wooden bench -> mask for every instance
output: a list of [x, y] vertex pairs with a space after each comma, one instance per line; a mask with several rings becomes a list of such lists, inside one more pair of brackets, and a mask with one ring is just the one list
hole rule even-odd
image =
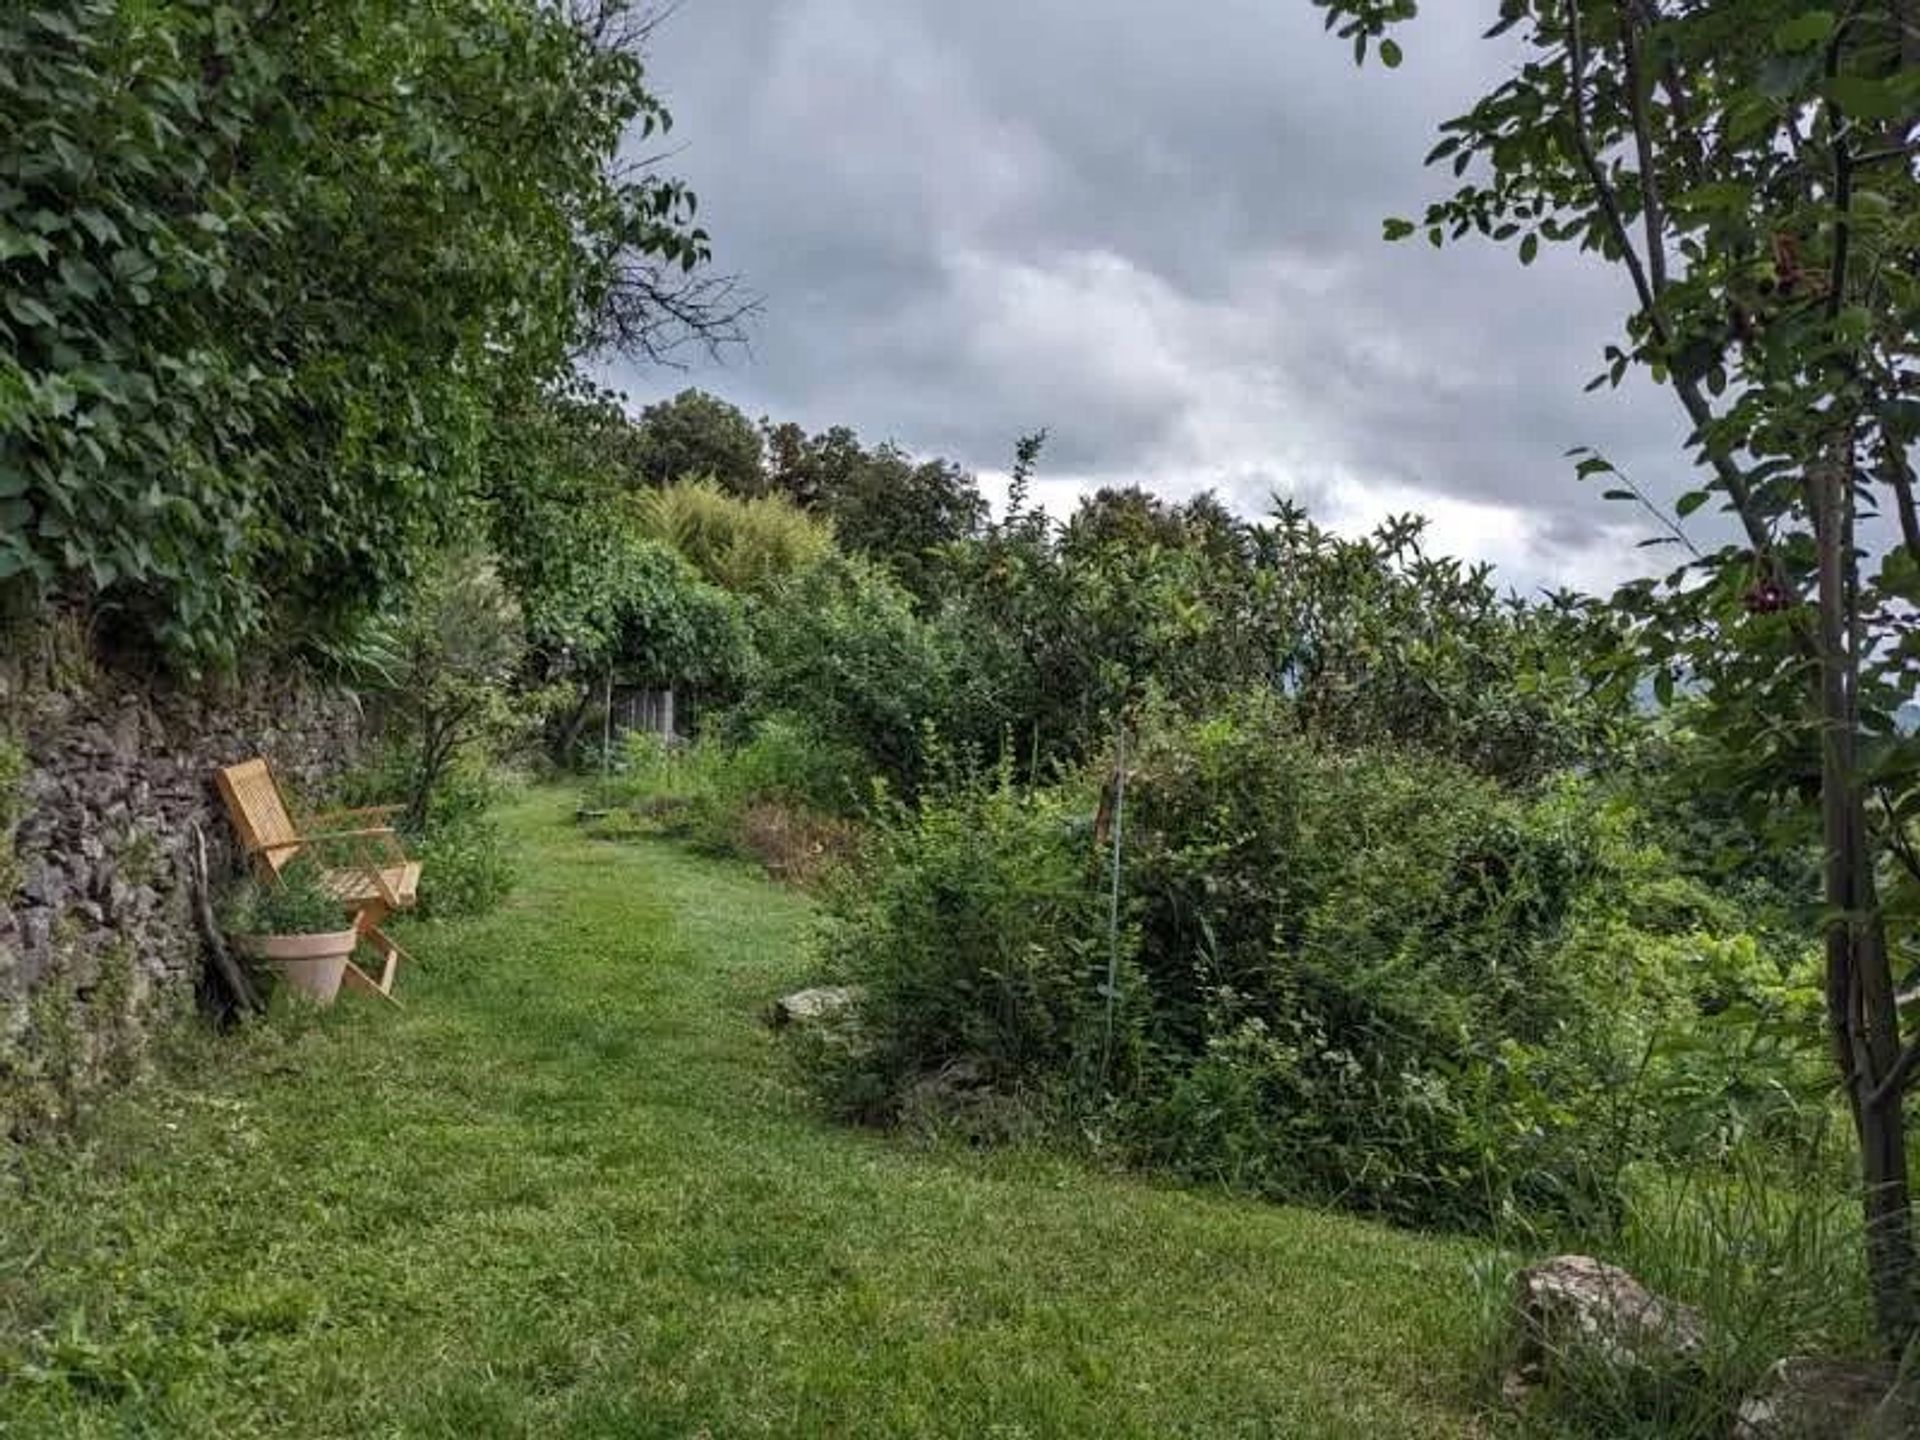
[[407, 858], [388, 820], [401, 806], [331, 811], [316, 816], [305, 834], [295, 825], [266, 759], [256, 758], [218, 771], [215, 779], [245, 853], [261, 883], [274, 883], [285, 867], [305, 850], [320, 867], [320, 883], [352, 914], [356, 933], [381, 953], [379, 980], [349, 960], [345, 977], [348, 985], [398, 1004], [392, 993], [400, 959], [412, 959], [381, 928], [392, 914], [415, 906], [422, 866]]

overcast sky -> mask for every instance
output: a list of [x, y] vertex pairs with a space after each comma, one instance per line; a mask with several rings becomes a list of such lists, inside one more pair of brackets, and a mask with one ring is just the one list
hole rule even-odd
[[1546, 255], [1530, 270], [1485, 241], [1443, 250], [1380, 239], [1383, 216], [1415, 213], [1445, 177], [1421, 168], [1438, 122], [1466, 107], [1507, 59], [1456, 12], [1410, 30], [1400, 70], [1356, 69], [1306, 0], [687, 0], [655, 36], [651, 75], [675, 112], [673, 168], [698, 190], [720, 269], [739, 272], [765, 299], [751, 349], [717, 365], [618, 374], [635, 406], [695, 383], [747, 409], [820, 429], [836, 423], [970, 466], [997, 495], [1018, 436], [1049, 428], [1040, 497], [1061, 514], [1079, 489], [1134, 481], [1173, 498], [1209, 487], [1249, 514], [1275, 489], [1302, 499], [1322, 521], [1351, 530], [1406, 508], [1427, 512], [1444, 549], [1497, 562], [1509, 583], [1603, 585], [1645, 561], [1633, 544], [1647, 524], [1572, 479], [1566, 448], [1600, 445], [1650, 491], [1673, 493], [1684, 475], [1672, 400], [1650, 389], [1582, 394], [1624, 312], [1621, 276], [1573, 256]]

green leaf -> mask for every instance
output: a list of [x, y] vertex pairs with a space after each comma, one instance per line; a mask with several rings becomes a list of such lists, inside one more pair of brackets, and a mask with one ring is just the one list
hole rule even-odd
[[1402, 240], [1414, 234], [1417, 226], [1409, 220], [1389, 217], [1383, 223], [1384, 239], [1390, 242]]
[[1401, 46], [1393, 39], [1389, 37], [1379, 41], [1379, 53], [1382, 63], [1389, 69], [1399, 68], [1404, 58]]
[[1539, 237], [1537, 232], [1530, 232], [1522, 239], [1519, 249], [1519, 259], [1523, 265], [1531, 265], [1537, 256], [1539, 248]]
[[1831, 77], [1823, 86], [1823, 92], [1844, 112], [1857, 118], [1873, 120], [1889, 120], [1900, 116], [1905, 108], [1898, 93], [1893, 86], [1884, 81], [1857, 74], [1848, 73]]
[[6, 297], [6, 305], [11, 314], [22, 323], [46, 329], [57, 329], [59, 324], [58, 317], [45, 304], [31, 296], [10, 292]]
[[1812, 10], [1782, 22], [1773, 30], [1772, 41], [1774, 48], [1783, 53], [1798, 53], [1822, 44], [1832, 35], [1836, 24], [1836, 17], [1831, 10]]
[[1677, 516], [1683, 519], [1700, 509], [1711, 498], [1707, 490], [1693, 490], [1683, 494], [1675, 501], [1675, 511]]

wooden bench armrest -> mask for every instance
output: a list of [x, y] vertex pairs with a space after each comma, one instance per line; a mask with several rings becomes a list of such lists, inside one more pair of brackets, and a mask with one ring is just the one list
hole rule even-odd
[[335, 809], [319, 812], [313, 817], [314, 823], [325, 825], [362, 817], [389, 817], [400, 813], [405, 809], [405, 805], [381, 805], [376, 806]]
[[377, 837], [392, 837], [397, 840], [396, 832], [390, 827], [381, 826], [333, 831], [325, 831], [297, 836], [284, 840], [264, 843], [258, 847], [259, 851], [266, 853], [298, 848], [314, 842], [349, 839], [363, 839]]

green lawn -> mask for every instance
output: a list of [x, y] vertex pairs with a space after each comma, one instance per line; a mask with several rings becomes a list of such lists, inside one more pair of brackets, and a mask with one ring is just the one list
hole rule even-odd
[[1472, 1249], [1326, 1215], [1165, 1188], [1034, 1155], [927, 1152], [828, 1124], [810, 1110], [758, 1015], [768, 998], [808, 977], [806, 902], [749, 872], [659, 844], [594, 843], [574, 833], [567, 793], [536, 791], [506, 817], [523, 851], [523, 883], [508, 907], [481, 921], [414, 931], [420, 963], [403, 977], [404, 1012], [348, 996], [324, 1019], [219, 1042], [103, 1108], [69, 1145], [16, 1156], [0, 1207], [0, 1433], [33, 1435], [852, 1436], [1439, 1435], [1471, 1433]]

